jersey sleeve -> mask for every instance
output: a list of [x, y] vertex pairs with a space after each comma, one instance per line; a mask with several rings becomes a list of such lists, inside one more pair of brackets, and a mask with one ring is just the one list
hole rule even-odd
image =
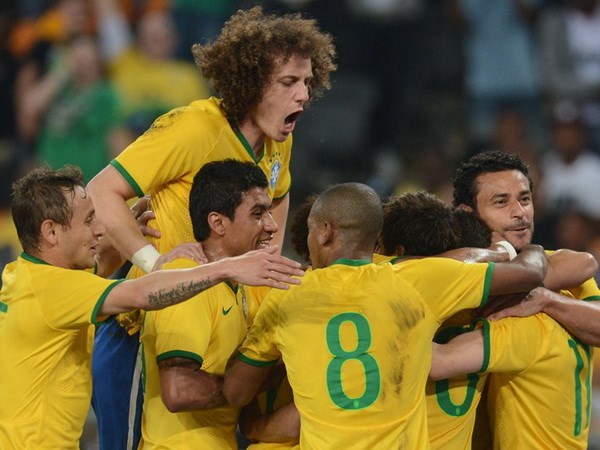
[[194, 298], [163, 310], [153, 312], [156, 337], [156, 362], [158, 363], [169, 358], [180, 357], [192, 359], [202, 366], [204, 356], [210, 340], [212, 326], [214, 319], [215, 306], [208, 293], [201, 293]]
[[577, 299], [588, 301], [595, 301], [600, 300], [600, 291], [597, 284], [596, 279], [592, 278], [583, 283], [583, 284], [575, 288], [572, 288], [569, 290], [573, 296]]
[[552, 332], [553, 327], [548, 317], [543, 312], [529, 317], [511, 317], [491, 322], [484, 321], [484, 341], [489, 350], [482, 371], [492, 372], [521, 373], [537, 362], [546, 350], [547, 342], [551, 342], [549, 336]]
[[[110, 280], [99, 277], [89, 272], [81, 270], [62, 270], [53, 272], [47, 279], [53, 281], [42, 288], [47, 295], [42, 299], [38, 299], [39, 307], [49, 326], [56, 329], [65, 330], [72, 330], [87, 324], [96, 324], [101, 321], [98, 316], [99, 311], [111, 290], [124, 280]], [[61, 290], [55, 289], [57, 285]]]
[[[158, 311], [148, 312], [154, 315], [154, 327], [156, 335], [155, 348], [157, 363], [170, 358], [181, 357], [195, 360], [201, 367], [209, 344], [218, 306], [218, 290], [213, 287], [182, 303]], [[184, 268], [198, 265], [190, 260], [178, 260], [178, 264], [169, 264], [164, 268]]]
[[110, 163], [126, 179], [138, 196], [142, 196], [146, 193], [173, 180], [178, 179], [191, 172], [196, 172], [212, 149], [209, 145], [211, 132], [202, 121], [201, 107], [184, 107], [175, 109], [157, 118], [150, 128]]
[[420, 294], [425, 302], [436, 317], [441, 322], [461, 310], [483, 306], [487, 302], [495, 263], [485, 263], [469, 264], [447, 258], [436, 258], [432, 257], [398, 263], [399, 272]]
[[286, 291], [272, 289], [267, 295], [259, 307], [258, 312], [242, 346], [239, 353], [239, 358], [249, 364], [257, 366], [267, 366], [276, 364], [282, 354], [277, 347], [276, 338], [279, 310], [282, 298], [285, 296]]

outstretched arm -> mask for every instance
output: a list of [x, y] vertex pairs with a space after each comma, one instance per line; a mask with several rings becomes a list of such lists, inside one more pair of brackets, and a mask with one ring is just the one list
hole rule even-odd
[[502, 318], [511, 316], [518, 317], [526, 317], [541, 312], [548, 314], [566, 328], [582, 342], [589, 345], [600, 346], [600, 304], [596, 301], [576, 301], [572, 298], [568, 297], [545, 288], [538, 287], [530, 292], [528, 296], [520, 303], [512, 307], [500, 311], [490, 316], [488, 320], [498, 320]]
[[182, 302], [215, 285], [228, 279], [248, 285], [269, 286], [281, 289], [288, 289], [290, 284], [299, 284], [300, 280], [292, 276], [302, 276], [304, 272], [300, 268], [300, 264], [276, 254], [278, 247], [273, 247], [265, 249], [252, 251], [237, 257], [227, 258], [190, 269], [168, 270], [157, 271], [139, 278], [125, 281], [115, 286], [108, 294], [99, 311], [99, 316], [107, 316], [137, 309], [152, 310], [161, 309]]
[[496, 263], [490, 287], [489, 295], [496, 295], [509, 294], [519, 292], [526, 292], [540, 285], [543, 281], [546, 271], [546, 257], [541, 246], [531, 244], [524, 247], [518, 255], [510, 262]]
[[429, 377], [433, 380], [445, 379], [461, 375], [480, 371], [484, 362], [484, 336], [481, 330], [474, 331], [462, 334], [454, 338], [446, 344], [439, 344], [433, 343], [432, 352], [432, 363]]
[[562, 249], [557, 251], [548, 257], [548, 268], [544, 282], [545, 287], [551, 290], [555, 291], [572, 288], [581, 285], [587, 280], [594, 277], [598, 268], [598, 264], [594, 256], [586, 252], [578, 252], [566, 249]]

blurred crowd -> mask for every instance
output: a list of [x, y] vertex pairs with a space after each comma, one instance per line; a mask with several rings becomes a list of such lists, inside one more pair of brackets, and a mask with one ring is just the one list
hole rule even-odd
[[353, 180], [367, 182], [383, 196], [424, 188], [449, 202], [452, 190], [450, 177], [458, 161], [486, 148], [519, 154], [533, 168], [536, 209], [535, 241], [547, 247], [588, 251], [600, 257], [600, 1], [588, 0], [330, 0], [3, 0], [0, 11], [0, 264], [13, 259], [19, 246], [8, 214], [10, 184], [23, 173], [43, 161], [57, 168], [67, 163], [79, 165], [88, 181], [165, 111], [213, 94], [193, 62], [190, 45], [211, 40], [234, 11], [256, 4], [277, 12], [302, 12], [317, 19], [322, 29], [334, 35], [340, 69], [334, 74], [332, 90], [313, 103], [303, 117], [294, 137], [292, 207], [330, 183]]

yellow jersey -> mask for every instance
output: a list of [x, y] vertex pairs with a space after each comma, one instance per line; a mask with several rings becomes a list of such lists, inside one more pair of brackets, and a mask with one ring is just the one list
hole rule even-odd
[[[195, 360], [205, 372], [222, 376], [228, 360], [244, 339], [247, 330], [243, 306], [236, 296], [236, 291], [229, 282], [223, 282], [187, 301], [163, 310], [146, 312], [141, 335], [143, 350], [144, 401], [142, 421], [142, 438], [140, 449], [174, 448], [215, 449], [237, 449], [235, 431], [240, 409], [226, 406], [208, 410], [199, 410], [170, 413], [162, 402], [158, 363], [168, 358], [181, 357]], [[179, 259], [167, 264], [165, 268], [174, 269], [194, 267], [198, 264], [188, 259]]]
[[[138, 196], [151, 193], [151, 205], [157, 219], [148, 224], [161, 231], [161, 239], [148, 238], [163, 254], [183, 242], [195, 242], [188, 209], [189, 195], [194, 177], [200, 168], [207, 163], [229, 158], [256, 163], [266, 175], [269, 182], [268, 191], [271, 199], [283, 198], [288, 192], [291, 184], [289, 168], [292, 140], [291, 135], [285, 142], [277, 142], [271, 139], [265, 141], [263, 152], [257, 159], [252, 149], [242, 134], [231, 127], [220, 107], [220, 100], [212, 98], [196, 101], [187, 106], [175, 109], [159, 117], [148, 130], [111, 162], [131, 186]], [[142, 275], [138, 269], [136, 276]]]
[[0, 448], [21, 450], [42, 448], [79, 449], [79, 441], [91, 402], [91, 353], [93, 345], [93, 325], [98, 322], [97, 314], [108, 294], [120, 281], [103, 279], [87, 271], [67, 269], [50, 265], [26, 253], [22, 253], [18, 259], [6, 266], [2, 276], [3, 285], [0, 295], [0, 391]]
[[285, 291], [272, 290], [264, 300], [240, 352], [239, 358], [252, 365], [273, 365], [281, 356], [286, 366], [288, 377], [301, 418], [300, 446], [304, 448], [429, 448], [424, 393], [431, 362], [431, 342], [434, 333], [444, 319], [462, 308], [473, 308], [486, 302], [494, 264], [467, 264], [444, 258], [427, 258], [407, 261], [399, 265], [376, 265], [370, 262], [342, 259], [327, 268], [314, 270], [303, 277], [302, 284]]

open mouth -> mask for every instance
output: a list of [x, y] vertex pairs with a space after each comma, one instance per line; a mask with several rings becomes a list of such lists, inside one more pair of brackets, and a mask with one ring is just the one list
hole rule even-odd
[[302, 113], [302, 111], [297, 111], [287, 116], [284, 121], [286, 125], [289, 125], [295, 123], [298, 119], [299, 117]]
[[257, 248], [267, 248], [271, 246], [271, 239], [264, 239], [266, 240], [258, 241], [257, 244]]

